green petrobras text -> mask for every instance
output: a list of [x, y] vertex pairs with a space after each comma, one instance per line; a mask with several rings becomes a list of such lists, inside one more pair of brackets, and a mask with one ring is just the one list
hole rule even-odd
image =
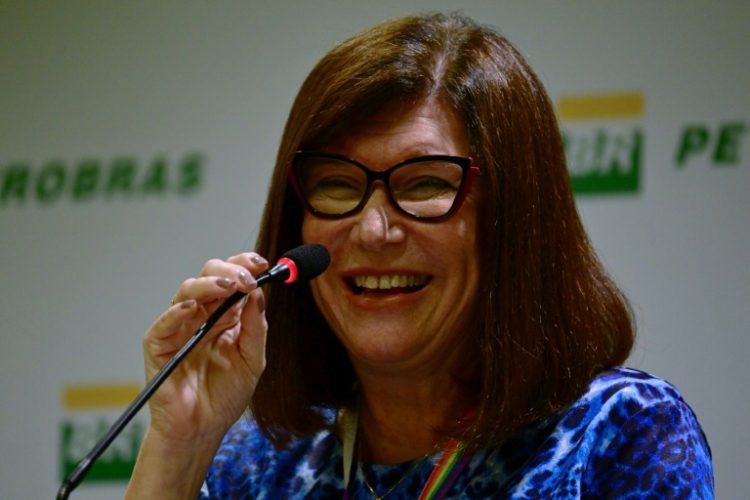
[[171, 160], [165, 156], [158, 156], [149, 160], [142, 160], [132, 156], [119, 156], [109, 160], [92, 158], [85, 158], [75, 162], [67, 162], [63, 160], [52, 160], [36, 165], [21, 161], [0, 165], [0, 206], [4, 207], [32, 202], [47, 205], [66, 200], [85, 202], [97, 199], [105, 200], [122, 199], [140, 199], [148, 197], [164, 197], [170, 195], [186, 196], [194, 194], [203, 186], [205, 171], [205, 157], [198, 153], [189, 153], [176, 160]]

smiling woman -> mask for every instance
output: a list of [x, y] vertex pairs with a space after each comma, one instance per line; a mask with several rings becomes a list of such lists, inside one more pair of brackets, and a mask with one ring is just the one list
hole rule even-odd
[[[356, 207], [333, 220], [307, 211], [302, 226], [302, 240], [323, 243], [332, 253], [333, 268], [312, 284], [313, 297], [326, 321], [349, 355], [361, 385], [369, 378], [363, 365], [382, 364], [386, 371], [395, 363], [403, 364], [403, 380], [411, 380], [405, 365], [413, 365], [416, 370], [446, 371], [446, 377], [457, 371], [468, 353], [453, 361], [472, 326], [469, 322], [476, 300], [479, 277], [476, 237], [476, 200], [472, 192], [465, 204], [459, 201], [462, 174], [454, 175], [458, 182], [447, 204], [442, 198], [428, 197], [419, 205], [443, 207], [437, 214], [441, 222], [424, 223], [433, 220], [410, 213], [394, 193], [393, 170], [384, 170], [399, 163], [401, 172], [416, 166], [408, 160], [428, 155], [467, 156], [470, 149], [462, 125], [454, 112], [438, 100], [428, 99], [417, 103], [396, 103], [370, 118], [365, 124], [332, 141], [325, 150], [363, 161], [378, 171], [391, 172], [387, 183], [377, 181], [361, 191]], [[424, 286], [406, 290], [380, 287], [360, 293], [351, 284], [357, 280], [390, 284], [392, 276], [409, 276]], [[442, 169], [433, 170], [433, 176], [442, 175]], [[410, 457], [390, 457], [391, 462]], [[433, 213], [431, 207], [419, 213]]]
[[[165, 312], [144, 337], [148, 374], [156, 371], [202, 319], [235, 291], [249, 292], [249, 300], [229, 315], [151, 401], [152, 421], [128, 492], [134, 498], [150, 494], [212, 498], [444, 498], [712, 497], [713, 486], [710, 451], [695, 416], [674, 387], [654, 376], [620, 367], [632, 349], [633, 331], [627, 303], [596, 258], [578, 217], [568, 181], [562, 143], [552, 107], [538, 78], [510, 43], [494, 31], [457, 14], [400, 18], [380, 24], [337, 46], [318, 63], [299, 90], [282, 138], [256, 251], [206, 263], [198, 277], [185, 280], [178, 292], [179, 302]], [[309, 285], [257, 290], [253, 277], [268, 267], [261, 255], [273, 257], [303, 242], [325, 244], [332, 256], [331, 268]], [[252, 417], [239, 418], [248, 405]]]

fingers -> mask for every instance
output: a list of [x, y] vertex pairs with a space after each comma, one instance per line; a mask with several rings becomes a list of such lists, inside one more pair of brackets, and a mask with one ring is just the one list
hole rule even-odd
[[241, 266], [248, 270], [255, 275], [256, 275], [268, 269], [269, 265], [267, 260], [254, 252], [246, 252], [233, 256], [226, 260], [228, 262]]
[[239, 351], [250, 367], [251, 371], [259, 377], [265, 367], [265, 351], [267, 328], [267, 323], [265, 315], [265, 299], [262, 289], [256, 289], [249, 294], [247, 302], [242, 312], [241, 325], [239, 339]]
[[153, 368], [161, 364], [156, 359], [171, 355], [179, 349], [185, 343], [192, 333], [188, 326], [194, 324], [199, 307], [197, 301], [191, 299], [176, 304], [167, 309], [154, 323], [146, 333], [143, 340], [144, 350], [147, 362]]
[[[144, 336], [144, 347], [147, 357], [151, 355], [153, 364], [159, 365], [157, 358], [170, 356], [176, 352], [205, 321], [212, 312], [227, 298], [237, 291], [249, 293], [258, 288], [254, 276], [260, 274], [268, 268], [268, 262], [257, 254], [252, 252], [246, 252], [229, 258], [225, 261], [213, 258], [205, 263], [198, 277], [185, 280], [180, 286], [174, 298], [174, 304], [161, 315]], [[220, 333], [234, 328], [239, 322], [243, 303], [239, 302], [224, 314], [212, 329], [206, 340]], [[254, 296], [262, 299], [262, 291]], [[251, 321], [254, 325], [258, 325], [258, 319]]]
[[246, 252], [232, 257], [224, 261], [217, 259], [211, 259], [205, 263], [198, 277], [189, 279], [183, 282], [174, 297], [173, 302], [177, 303], [189, 299], [194, 299], [202, 303], [223, 299], [238, 291], [247, 293], [256, 288], [255, 276], [268, 269], [268, 262], [256, 253]]

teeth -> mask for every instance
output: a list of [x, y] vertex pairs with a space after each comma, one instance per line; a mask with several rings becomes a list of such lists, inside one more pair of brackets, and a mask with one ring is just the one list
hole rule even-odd
[[358, 276], [354, 277], [354, 282], [357, 287], [369, 289], [386, 289], [397, 288], [416, 287], [424, 285], [427, 280], [427, 276], [403, 275], [391, 275], [389, 276], [383, 275], [381, 276]]

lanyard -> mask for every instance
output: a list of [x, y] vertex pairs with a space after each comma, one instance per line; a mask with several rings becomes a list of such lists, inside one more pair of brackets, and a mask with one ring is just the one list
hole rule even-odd
[[453, 437], [445, 447], [438, 462], [434, 468], [420, 494], [419, 500], [438, 500], [444, 498], [447, 493], [462, 471], [469, 461], [468, 457], [464, 456], [464, 448], [462, 443]]
[[[464, 446], [459, 440], [452, 438], [445, 446], [438, 461], [427, 480], [419, 496], [419, 500], [438, 500], [443, 499], [469, 461], [469, 458], [464, 456]], [[338, 414], [341, 425], [343, 463], [344, 489], [344, 500], [350, 500], [349, 487], [353, 465], [354, 446], [357, 434], [358, 413], [341, 409]]]

